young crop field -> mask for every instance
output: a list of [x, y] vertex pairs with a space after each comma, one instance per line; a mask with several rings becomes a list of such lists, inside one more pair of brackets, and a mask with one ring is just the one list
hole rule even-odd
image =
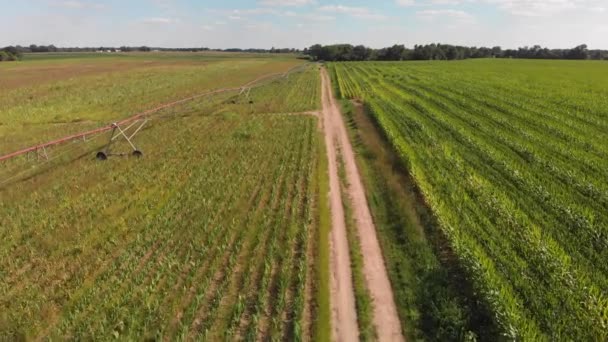
[[228, 56], [222, 59], [214, 55], [198, 54], [121, 55], [114, 57], [82, 57], [76, 54], [59, 59], [50, 56], [46, 59], [37, 58], [20, 63], [0, 65], [1, 82], [0, 87], [0, 154], [31, 144], [55, 138], [59, 136], [92, 128], [166, 103], [202, 93], [209, 90], [239, 86], [268, 74], [285, 72], [302, 63], [294, 58], [239, 58]]
[[[158, 112], [135, 138], [144, 158], [113, 157], [101, 163], [93, 157], [109, 138], [109, 133], [49, 150], [50, 160], [19, 158], [3, 163], [0, 179], [0, 340], [49, 338], [54, 339], [116, 339], [301, 340], [324, 335], [318, 326], [327, 326], [327, 265], [318, 259], [327, 257], [320, 238], [327, 204], [320, 196], [325, 176], [316, 114], [320, 104], [320, 80], [317, 68], [289, 58], [185, 57], [179, 55], [158, 57], [56, 58], [21, 62], [2, 69], [14, 83], [0, 93], [0, 154], [110, 122], [155, 106], [209, 90], [243, 85], [267, 74], [284, 73], [299, 65], [299, 69], [242, 93], [238, 90], [200, 98]], [[35, 71], [63, 69], [69, 74]], [[129, 147], [122, 141], [113, 148], [124, 149]], [[16, 75], [25, 74], [32, 79], [25, 81]]]
[[[438, 265], [451, 255], [456, 259], [463, 276], [461, 287], [472, 286], [471, 294], [481, 310], [486, 310], [495, 326], [505, 338], [516, 340], [607, 340], [608, 333], [608, 160], [608, 66], [603, 62], [575, 61], [479, 60], [454, 62], [371, 62], [330, 64], [335, 87], [342, 98], [360, 101], [399, 158], [399, 164], [412, 180], [422, 203], [433, 215], [420, 227], [437, 226], [440, 237], [412, 238], [412, 227], [379, 231], [381, 241], [402, 321], [411, 336], [432, 337], [424, 311], [435, 310], [434, 324], [439, 327], [453, 324], [475, 332], [474, 318], [464, 318], [470, 322], [458, 323], [459, 312], [472, 309], [459, 300], [458, 285], [442, 286], [445, 276]], [[378, 203], [389, 198], [371, 199], [375, 221], [400, 222], [399, 214], [374, 210]], [[429, 296], [429, 288], [442, 294]]]

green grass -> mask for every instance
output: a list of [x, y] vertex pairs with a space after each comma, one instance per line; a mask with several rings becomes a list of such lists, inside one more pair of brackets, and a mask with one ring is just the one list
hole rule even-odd
[[[49, 163], [38, 163], [22, 159], [10, 162], [11, 170], [25, 170], [24, 174], [0, 186], [0, 240], [0, 339], [104, 339], [178, 338], [301, 340], [330, 333], [325, 324], [302, 330], [316, 317], [329, 318], [328, 238], [327, 205], [317, 204], [325, 181], [316, 118], [309, 115], [282, 115], [294, 108], [317, 111], [316, 90], [307, 88], [309, 96], [281, 100], [274, 113], [265, 112], [264, 101], [275, 101], [258, 95], [255, 102], [232, 103], [238, 92], [200, 99], [161, 111], [134, 140], [145, 155], [140, 159], [114, 157], [102, 163], [93, 159], [108, 135], [52, 149]], [[181, 97], [182, 82], [203, 90], [220, 85], [221, 80], [211, 81], [219, 72], [235, 73], [222, 75], [226, 82], [248, 81], [270, 71], [280, 72], [297, 63], [277, 61], [259, 64], [255, 61], [239, 60], [231, 64], [225, 61], [199, 70], [189, 80], [181, 66], [162, 65], [169, 69], [152, 77], [161, 77], [169, 89], [164, 95]], [[272, 89], [306, 83], [305, 88], [317, 86], [312, 68], [303, 70], [263, 86]], [[146, 80], [134, 69], [123, 74], [124, 83], [108, 83], [94, 93], [130, 91]], [[120, 102], [99, 105], [130, 111], [139, 105], [130, 97]], [[73, 82], [87, 87], [92, 78], [115, 78], [104, 71], [94, 76], [81, 74]], [[18, 139], [43, 139], [26, 125], [19, 125]], [[53, 95], [54, 102], [68, 103], [72, 85]], [[11, 116], [12, 103], [3, 102], [0, 121]], [[49, 124], [47, 114], [42, 110], [34, 116], [43, 125]], [[88, 114], [95, 120], [104, 121], [104, 114]], [[117, 151], [129, 149], [123, 142], [114, 147]], [[39, 104], [20, 104], [30, 110]], [[82, 113], [75, 109], [70, 115], [81, 117]], [[30, 89], [36, 85], [23, 85], [19, 88]], [[63, 82], [48, 82], [48, 87]], [[151, 100], [155, 94], [143, 94]], [[65, 126], [79, 125], [68, 121]]]
[[317, 195], [318, 211], [318, 226], [317, 235], [318, 246], [316, 249], [317, 256], [315, 260], [316, 294], [316, 304], [314, 313], [311, 319], [313, 321], [314, 341], [331, 341], [331, 311], [330, 298], [331, 294], [330, 287], [330, 249], [331, 215], [329, 201], [329, 187], [328, 164], [326, 156], [326, 148], [322, 134], [320, 132], [317, 138], [318, 144], [318, 151], [317, 156], [318, 160], [317, 183], [318, 191]]
[[448, 63], [427, 62], [405, 63], [356, 63], [332, 64], [342, 96], [362, 100], [398, 155], [403, 166], [410, 174], [437, 220], [438, 225], [476, 292], [492, 312], [492, 319], [506, 338], [541, 340], [606, 340], [608, 299], [602, 289], [608, 288], [608, 271], [605, 266], [608, 231], [607, 136], [608, 69], [603, 62], [479, 60]]

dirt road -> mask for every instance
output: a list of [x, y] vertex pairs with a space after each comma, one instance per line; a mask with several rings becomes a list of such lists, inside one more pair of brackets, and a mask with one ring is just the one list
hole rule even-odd
[[330, 199], [332, 214], [332, 281], [332, 313], [335, 340], [356, 341], [358, 334], [356, 316], [355, 308], [346, 231], [336, 164], [337, 152], [338, 147], [344, 160], [344, 165], [349, 186], [347, 191], [349, 195], [360, 239], [363, 258], [363, 270], [369, 292], [373, 302], [374, 324], [379, 341], [404, 341], [390, 283], [384, 262], [383, 257], [359, 172], [355, 160], [355, 156], [341, 113], [332, 93], [331, 81], [324, 67], [321, 71], [322, 81], [322, 96], [324, 129], [329, 161], [330, 185]]
[[331, 104], [331, 93], [326, 91], [329, 86], [323, 77], [322, 101], [323, 105], [322, 120], [328, 159], [329, 185], [330, 189], [329, 200], [332, 226], [330, 244], [331, 254], [330, 258], [331, 278], [332, 340], [349, 342], [358, 340], [359, 332], [358, 328], [354, 293], [352, 281], [351, 266], [342, 198], [338, 170], [336, 129]]

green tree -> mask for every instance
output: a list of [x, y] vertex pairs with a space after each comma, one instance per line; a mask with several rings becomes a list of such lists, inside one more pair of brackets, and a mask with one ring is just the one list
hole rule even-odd
[[359, 61], [363, 61], [368, 60], [371, 56], [371, 49], [367, 48], [363, 45], [359, 45], [354, 47], [352, 53], [354, 61], [355, 60]]

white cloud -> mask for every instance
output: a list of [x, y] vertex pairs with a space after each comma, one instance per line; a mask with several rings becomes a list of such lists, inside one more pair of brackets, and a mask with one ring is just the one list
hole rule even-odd
[[174, 6], [174, 0], [151, 0], [152, 3], [160, 8], [165, 10], [172, 9]]
[[97, 9], [97, 10], [106, 8], [105, 4], [94, 3], [86, 1], [70, 0], [65, 1], [54, 1], [50, 4], [55, 7], [70, 9]]
[[333, 16], [318, 11], [310, 12], [305, 12], [290, 10], [282, 10], [274, 8], [261, 7], [259, 8], [223, 10], [209, 10], [209, 12], [216, 16], [224, 16], [231, 20], [256, 21], [258, 16], [268, 15], [272, 16], [290, 18], [297, 18], [309, 21], [315, 21], [319, 22], [324, 21], [331, 21], [337, 19]]
[[521, 14], [556, 12], [575, 9], [587, 9], [591, 10], [599, 8], [604, 8], [606, 4], [606, 0], [395, 0], [395, 4], [402, 7], [417, 6], [456, 6], [466, 4], [480, 5], [485, 4], [494, 5], [498, 8], [516, 14]]
[[449, 5], [458, 5], [462, 4], [466, 2], [473, 2], [476, 0], [395, 0], [396, 5], [403, 7], [414, 6], [428, 6]]
[[485, 1], [491, 4], [496, 4], [501, 9], [515, 15], [530, 16], [541, 16], [548, 15], [551, 13], [576, 8], [575, 1], [561, 0], [544, 0], [540, 1], [536, 0], [530, 0], [526, 1], [518, 0], [487, 0]]
[[236, 9], [231, 11], [232, 15], [244, 16], [247, 15], [258, 15], [271, 14], [276, 15], [280, 13], [280, 12], [274, 9], [270, 8], [253, 8], [251, 9]]
[[416, 12], [417, 15], [421, 17], [430, 17], [445, 16], [464, 19], [465, 18], [471, 18], [472, 16], [466, 12], [464, 11], [458, 10], [445, 9], [441, 10], [425, 10]]
[[249, 30], [267, 31], [273, 28], [273, 27], [272, 23], [268, 22], [254, 22], [243, 26]]
[[300, 6], [315, 4], [317, 2], [313, 0], [262, 0], [257, 2], [263, 6], [285, 7], [289, 7]]
[[356, 18], [378, 20], [385, 19], [387, 16], [380, 14], [376, 13], [365, 7], [354, 7], [342, 5], [326, 5], [318, 8], [318, 10], [324, 12], [349, 15]]
[[305, 14], [296, 16], [305, 20], [321, 22], [326, 21], [332, 21], [336, 19], [334, 16], [319, 14]]
[[369, 9], [362, 7], [353, 7], [341, 5], [327, 5], [319, 7], [319, 10], [329, 12], [348, 14], [364, 14], [369, 13]]
[[403, 6], [403, 7], [407, 6], [411, 6], [415, 5], [415, 0], [396, 0], [395, 3], [399, 6]]
[[[430, 2], [434, 5], [457, 5], [461, 4], [465, 2], [464, 0], [433, 0]], [[471, 0], [468, 1], [471, 2]]]
[[141, 23], [148, 24], [170, 24], [176, 21], [170, 18], [155, 17], [151, 17], [149, 18], [144, 18], [140, 20]]
[[[434, 21], [439, 19], [443, 20], [448, 19], [455, 21], [455, 23], [475, 23], [475, 17], [470, 14], [466, 12], [461, 10], [446, 9], [442, 9], [436, 10], [430, 9], [426, 10], [417, 11], [416, 14], [417, 17], [423, 20]], [[454, 23], [446, 23], [450, 25], [455, 24]]]
[[535, 17], [548, 16], [576, 10], [584, 10], [592, 12], [603, 12], [608, 4], [606, 0], [395, 0], [396, 5], [402, 7], [425, 7], [440, 10], [446, 10], [445, 8], [437, 9], [437, 7], [443, 7], [448, 6], [452, 9], [457, 8], [462, 5], [488, 6], [492, 6], [499, 10], [503, 11], [515, 16], [522, 16]]

